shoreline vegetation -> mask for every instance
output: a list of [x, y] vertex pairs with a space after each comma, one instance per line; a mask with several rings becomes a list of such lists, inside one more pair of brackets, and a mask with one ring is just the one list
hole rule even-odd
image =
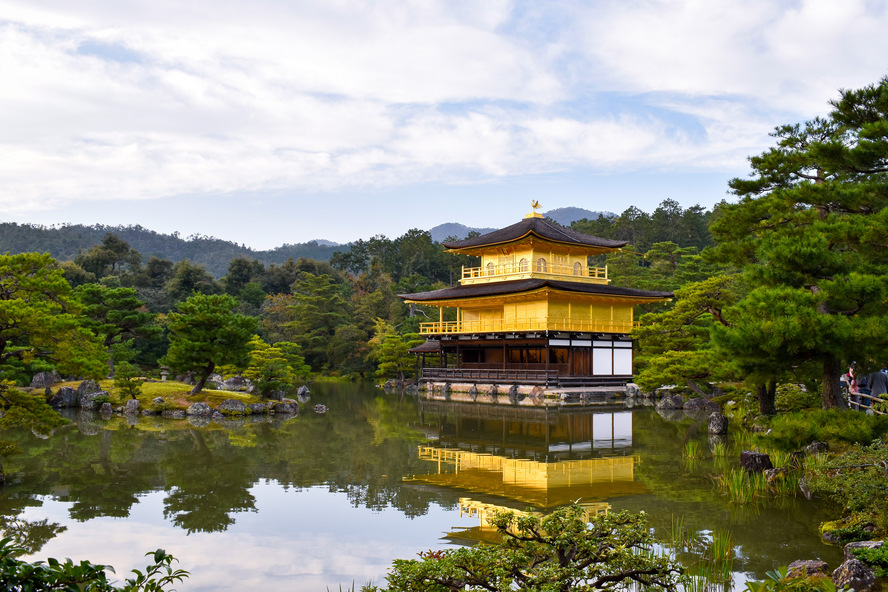
[[[840, 516], [823, 530], [836, 544], [884, 537], [888, 528], [888, 429], [885, 417], [849, 411], [840, 378], [850, 370], [857, 376], [869, 375], [888, 365], [888, 252], [884, 238], [888, 208], [888, 78], [859, 89], [840, 91], [828, 114], [811, 121], [777, 127], [774, 147], [750, 158], [751, 176], [728, 182], [735, 201], [718, 203], [711, 211], [666, 200], [651, 214], [630, 207], [618, 216], [574, 222], [572, 229], [605, 238], [632, 241], [634, 248], [588, 261], [606, 267], [622, 287], [675, 292], [673, 302], [639, 306], [640, 325], [631, 335], [636, 344], [635, 377], [641, 391], [710, 399], [737, 429], [750, 429], [745, 451], [768, 450], [771, 474], [729, 466], [715, 481], [732, 503], [753, 503], [767, 492], [824, 496], [836, 502]], [[382, 236], [356, 241], [322, 261], [304, 258], [271, 265], [241, 257], [229, 260], [227, 273], [220, 280], [196, 263], [144, 257], [120, 237], [108, 232], [100, 244], [61, 263], [38, 252], [0, 256], [0, 430], [19, 425], [46, 434], [64, 421], [47, 402], [57, 380], [42, 383], [33, 377], [50, 372], [96, 382], [92, 402], [182, 413], [192, 404], [239, 399], [240, 406], [280, 404], [307, 380], [409, 380], [416, 375], [416, 359], [407, 351], [419, 342], [419, 322], [438, 315], [437, 309], [403, 303], [398, 294], [429, 291], [455, 284], [463, 267], [478, 266], [474, 258], [448, 253], [425, 232], [413, 230], [393, 240]], [[433, 577], [439, 590], [467, 590], [466, 565], [487, 575], [472, 589], [495, 589], [503, 573], [489, 571], [492, 549], [481, 546], [472, 551], [421, 556], [420, 562], [395, 561], [390, 590], [412, 590], [412, 576]], [[748, 588], [752, 592], [789, 589], [835, 591], [852, 580], [809, 573], [799, 585], [790, 568]], [[546, 544], [533, 521], [517, 524], [526, 539], [512, 539], [515, 561], [533, 561], [532, 544]], [[560, 554], [572, 552], [555, 540], [551, 576], [567, 591], [580, 579]], [[658, 566], [643, 563], [657, 558], [641, 555], [637, 585], [675, 587]], [[208, 390], [216, 375], [250, 380], [256, 395]], [[877, 584], [855, 580], [855, 589], [884, 585], [884, 550], [859, 553], [880, 575]], [[143, 381], [142, 376], [162, 373], [194, 375], [194, 384]], [[603, 536], [620, 535], [621, 528], [641, 528], [642, 519], [630, 518]], [[688, 445], [684, 462], [700, 462], [707, 451]], [[829, 447], [802, 455], [792, 454], [819, 441]], [[734, 453], [713, 445], [713, 459], [729, 459]], [[711, 582], [682, 584], [685, 591], [707, 588]], [[2, 457], [15, 451], [0, 443]], [[454, 310], [446, 310], [443, 321], [453, 320]]]

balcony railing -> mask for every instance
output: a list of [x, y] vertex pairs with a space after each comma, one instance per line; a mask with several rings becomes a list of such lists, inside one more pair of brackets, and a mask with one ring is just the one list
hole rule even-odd
[[420, 333], [424, 335], [484, 333], [527, 331], [561, 331], [584, 332], [616, 333], [627, 334], [640, 323], [635, 322], [578, 320], [538, 318], [526, 319], [498, 319], [467, 321], [426, 322], [420, 324]]
[[608, 272], [607, 267], [591, 267], [577, 263], [573, 264], [558, 264], [549, 262], [543, 263], [526, 261], [522, 263], [517, 263], [498, 265], [490, 264], [482, 267], [462, 268], [462, 280], [473, 279], [493, 278], [506, 279], [510, 276], [525, 276], [531, 273], [538, 275], [568, 276], [572, 278], [591, 278], [607, 284], [608, 278]]

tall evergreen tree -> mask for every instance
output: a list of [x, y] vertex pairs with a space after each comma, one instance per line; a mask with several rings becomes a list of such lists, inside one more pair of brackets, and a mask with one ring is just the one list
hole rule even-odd
[[56, 369], [62, 372], [80, 375], [101, 376], [104, 361], [101, 345], [97, 337], [83, 326], [79, 304], [57, 263], [47, 254], [26, 253], [15, 255], [0, 255], [0, 379], [15, 380], [28, 380], [30, 371]]
[[294, 319], [288, 323], [288, 328], [293, 331], [293, 341], [301, 347], [303, 354], [313, 369], [318, 370], [327, 365], [327, 349], [329, 340], [334, 336], [337, 328], [349, 322], [349, 306], [342, 294], [342, 287], [334, 283], [328, 274], [317, 276], [303, 271], [293, 285], [293, 302], [291, 310]]
[[[888, 87], [888, 77], [878, 84], [852, 91], [841, 91], [840, 99], [832, 102], [834, 110], [827, 118], [776, 128], [776, 146], [750, 159], [753, 175], [748, 179], [734, 179], [729, 183], [740, 202], [719, 207], [719, 215], [712, 227], [722, 260], [741, 266], [752, 288], [740, 304], [747, 324], [725, 329], [722, 345], [742, 349], [751, 344], [738, 333], [745, 330], [752, 339], [764, 339], [762, 355], [782, 361], [786, 369], [799, 368], [805, 361], [818, 363], [824, 408], [842, 407], [839, 377], [850, 361], [883, 363], [888, 356], [888, 255]], [[760, 329], [748, 331], [750, 322]]]
[[75, 292], [83, 306], [83, 313], [86, 318], [86, 323], [93, 332], [100, 336], [109, 356], [110, 376], [114, 377], [114, 348], [138, 337], [149, 338], [160, 334], [161, 328], [153, 323], [155, 316], [144, 309], [144, 303], [137, 298], [135, 288], [112, 288], [98, 284], [85, 284], [78, 287]]
[[211, 295], [195, 294], [179, 305], [179, 312], [169, 314], [170, 346], [164, 361], [170, 366], [182, 370], [199, 372], [199, 379], [190, 393], [197, 394], [202, 390], [208, 378], [218, 366], [230, 364], [243, 367], [246, 363], [249, 350], [248, 342], [257, 329], [257, 320], [234, 312], [238, 302], [232, 296], [216, 294]]

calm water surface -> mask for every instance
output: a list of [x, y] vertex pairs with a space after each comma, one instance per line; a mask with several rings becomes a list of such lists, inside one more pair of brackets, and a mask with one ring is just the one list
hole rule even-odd
[[[668, 534], [675, 516], [699, 531], [731, 531], [737, 544], [735, 585], [799, 558], [822, 559], [836, 567], [842, 551], [820, 544], [816, 526], [829, 515], [820, 504], [792, 499], [753, 508], [736, 508], [719, 496], [710, 477], [720, 469], [711, 457], [692, 462], [681, 459], [683, 443], [696, 439], [705, 450], [709, 446], [704, 423], [687, 418], [668, 422], [649, 409], [610, 407], [552, 410], [422, 401], [359, 385], [315, 385], [311, 400], [294, 419], [268, 418], [195, 426], [183, 421], [144, 417], [134, 426], [118, 416], [106, 422], [92, 415], [73, 415], [71, 424], [48, 439], [14, 433], [25, 453], [7, 460], [7, 487], [0, 490], [0, 529], [31, 550], [31, 558], [67, 557], [114, 565], [120, 579], [147, 563], [144, 553], [160, 547], [175, 555], [193, 575], [177, 588], [184, 592], [260, 589], [266, 591], [323, 590], [382, 581], [392, 559], [414, 557], [419, 551], [475, 542], [490, 537], [477, 516], [490, 509], [550, 509], [578, 499], [592, 509], [646, 511], [659, 535]], [[310, 409], [319, 402], [330, 407], [323, 416]]]

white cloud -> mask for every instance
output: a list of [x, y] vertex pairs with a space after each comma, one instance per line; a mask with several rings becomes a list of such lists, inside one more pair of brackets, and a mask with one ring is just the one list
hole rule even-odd
[[593, 4], [514, 5], [510, 2], [291, 2], [268, 0], [129, 1], [0, 0], [0, 69], [6, 83], [0, 87], [0, 212], [11, 213], [50, 208], [77, 200], [150, 199], [164, 196], [262, 190], [331, 191], [347, 187], [381, 188], [421, 182], [460, 183], [581, 168], [595, 171], [732, 169], [769, 143], [765, 134], [776, 124], [824, 112], [837, 89], [874, 82], [882, 73], [888, 25], [884, 3], [803, 1], [788, 7], [765, 0], [604, 2]]

